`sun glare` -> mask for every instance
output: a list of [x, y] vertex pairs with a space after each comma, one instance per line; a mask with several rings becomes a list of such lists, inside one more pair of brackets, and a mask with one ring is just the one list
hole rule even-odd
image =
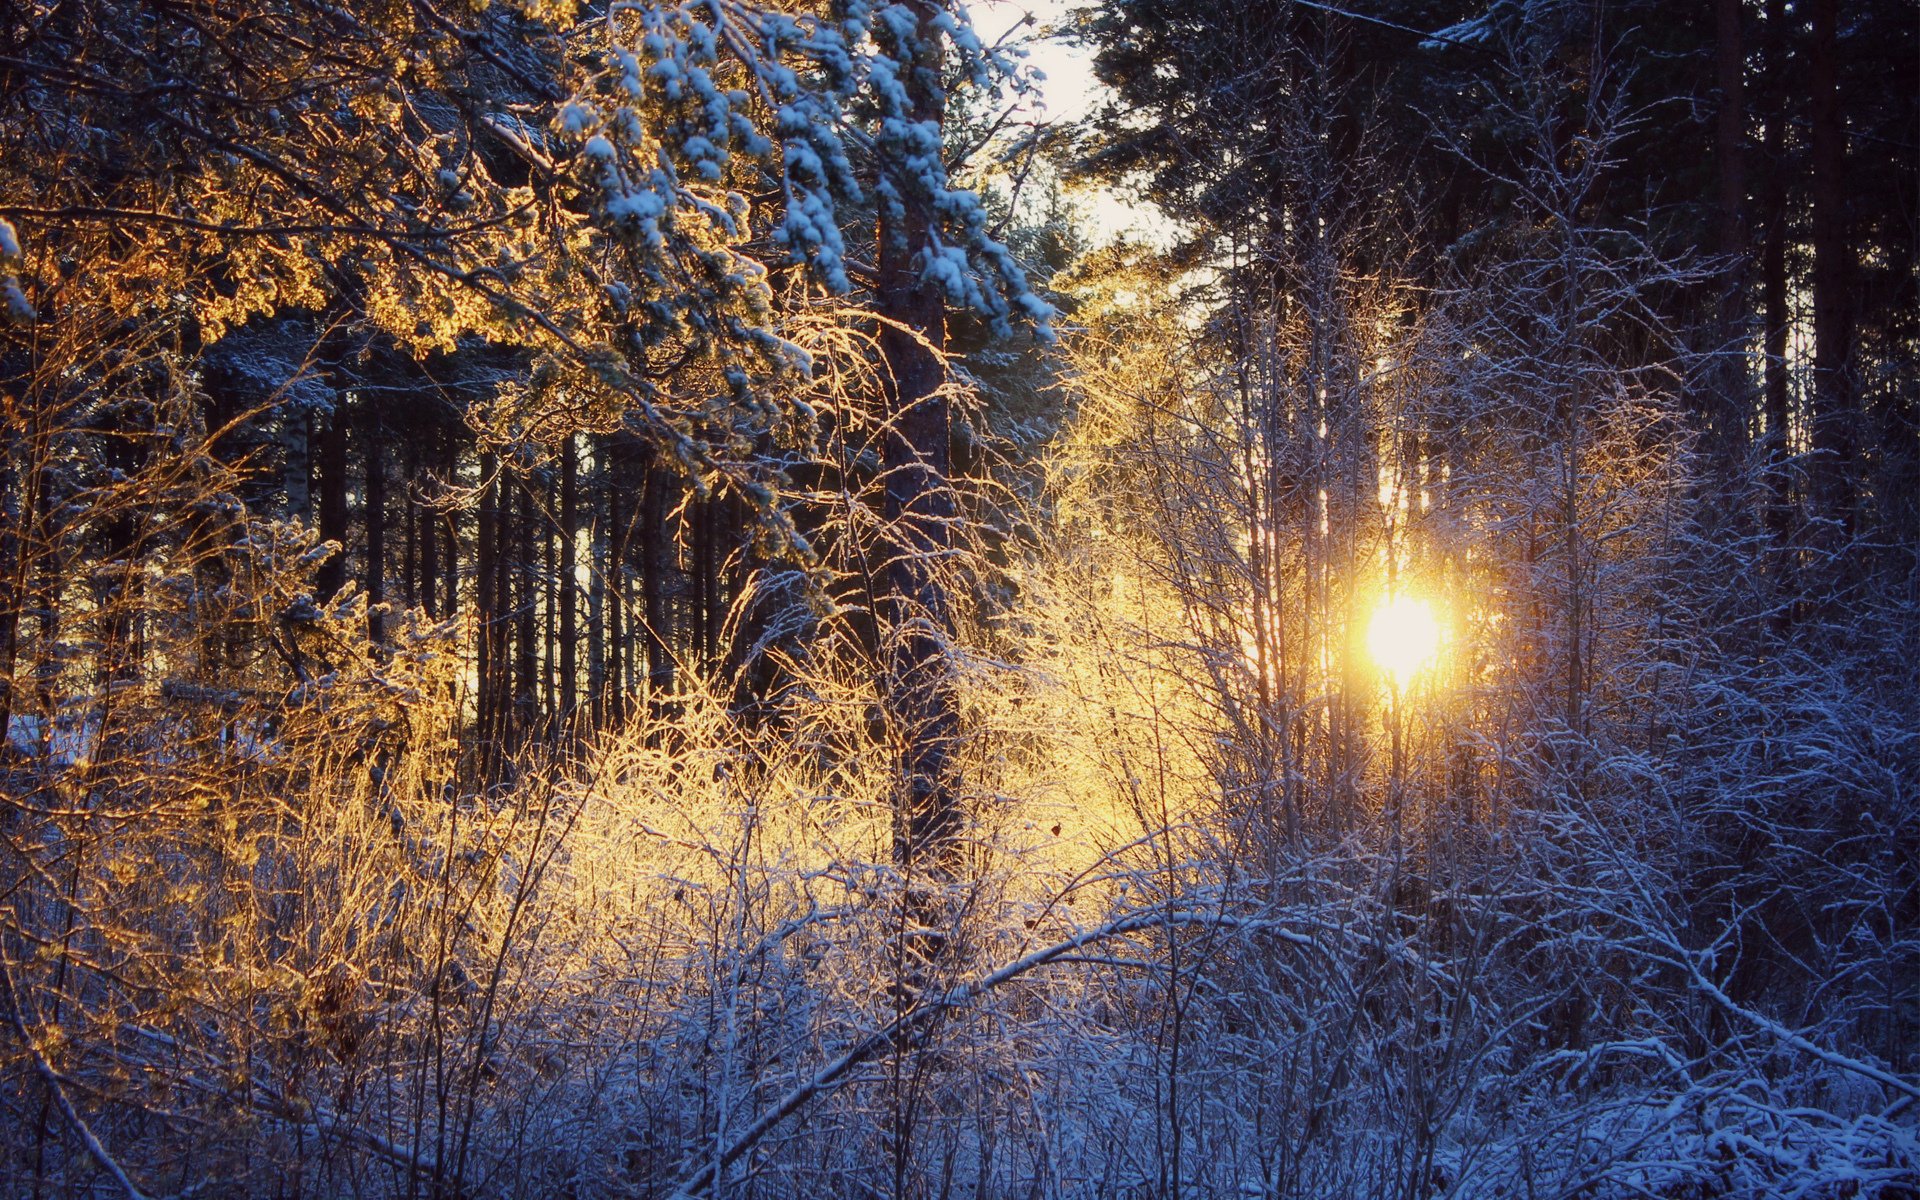
[[1384, 597], [1373, 613], [1367, 632], [1367, 648], [1375, 664], [1389, 675], [1397, 688], [1405, 688], [1419, 672], [1432, 666], [1437, 659], [1442, 641], [1440, 626], [1432, 606], [1427, 601], [1404, 595]]

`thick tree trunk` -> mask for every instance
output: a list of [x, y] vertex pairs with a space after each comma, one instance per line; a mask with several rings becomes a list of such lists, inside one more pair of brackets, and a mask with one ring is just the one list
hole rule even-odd
[[[947, 654], [954, 623], [940, 572], [950, 554], [955, 509], [950, 487], [950, 404], [943, 391], [944, 299], [939, 287], [926, 279], [918, 256], [932, 245], [932, 218], [923, 201], [909, 193], [902, 214], [883, 214], [879, 231], [878, 294], [888, 427], [884, 445], [884, 514], [889, 531], [880, 617], [885, 657], [884, 695], [893, 735], [898, 739], [901, 782], [895, 824], [895, 855], [904, 866], [935, 872], [960, 825], [956, 783], [951, 751], [958, 732], [957, 704]], [[939, 83], [941, 60], [936, 5], [920, 0], [909, 5], [916, 17], [914, 64], [906, 79], [914, 121], [942, 126], [945, 106]]]

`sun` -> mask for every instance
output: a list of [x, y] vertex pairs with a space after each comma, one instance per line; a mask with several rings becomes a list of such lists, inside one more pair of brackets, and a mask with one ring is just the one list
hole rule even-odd
[[1418, 673], [1432, 666], [1438, 657], [1442, 641], [1440, 625], [1433, 608], [1427, 601], [1406, 595], [1384, 597], [1374, 610], [1367, 632], [1367, 648], [1375, 664], [1390, 676], [1397, 689], [1404, 689]]

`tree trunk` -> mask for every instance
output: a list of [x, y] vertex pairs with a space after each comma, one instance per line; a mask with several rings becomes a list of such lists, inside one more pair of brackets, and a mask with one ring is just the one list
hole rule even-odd
[[[445, 597], [441, 611], [442, 619], [458, 616], [460, 600], [459, 571], [460, 529], [459, 514], [450, 509], [442, 515], [444, 522], [444, 561], [441, 570], [444, 579]], [[449, 482], [457, 478], [459, 463], [459, 447], [454, 435], [446, 433], [444, 449], [444, 476]]]
[[477, 582], [475, 592], [476, 654], [476, 706], [479, 747], [483, 775], [490, 775], [497, 741], [496, 634], [499, 619], [495, 585], [498, 572], [496, 538], [497, 465], [492, 454], [482, 454], [479, 465], [483, 484], [478, 515], [475, 542]]
[[1791, 530], [1793, 498], [1788, 466], [1790, 455], [1790, 389], [1787, 360], [1788, 334], [1791, 322], [1786, 253], [1788, 230], [1786, 131], [1788, 122], [1787, 67], [1792, 41], [1787, 25], [1785, 0], [1767, 0], [1769, 110], [1765, 135], [1764, 241], [1761, 264], [1764, 323], [1764, 411], [1769, 489], [1768, 526], [1777, 538], [1785, 538]]
[[[606, 721], [606, 658], [609, 580], [611, 565], [609, 550], [611, 525], [601, 527], [596, 520], [590, 543], [590, 561], [594, 566], [588, 592], [587, 702], [589, 719], [595, 729], [604, 728]], [[604, 493], [611, 494], [611, 482], [608, 465], [607, 439], [600, 438], [594, 441], [594, 472]]]
[[560, 708], [557, 692], [558, 644], [558, 596], [559, 580], [556, 539], [553, 535], [557, 505], [557, 480], [550, 480], [544, 491], [545, 507], [541, 513], [537, 536], [543, 560], [541, 591], [544, 605], [541, 668], [542, 708], [545, 733], [549, 737], [555, 730]]
[[386, 466], [382, 443], [383, 434], [371, 412], [363, 414], [365, 485], [364, 491], [365, 559], [365, 586], [368, 604], [368, 629], [370, 638], [377, 643], [385, 640], [384, 613], [379, 610], [384, 603], [385, 550], [387, 513], [386, 496]]
[[417, 438], [409, 438], [402, 466], [402, 561], [400, 569], [402, 584], [402, 599], [408, 609], [418, 607], [420, 597], [419, 582], [420, 557], [419, 540], [421, 523], [416, 489], [420, 468]]
[[348, 419], [345, 394], [335, 396], [333, 411], [327, 418], [322, 437], [318, 476], [319, 495], [318, 502], [319, 534], [322, 540], [335, 542], [340, 548], [319, 567], [316, 578], [317, 599], [324, 604], [339, 592], [347, 581], [347, 431]]
[[290, 521], [305, 523], [312, 518], [312, 445], [313, 423], [312, 413], [303, 406], [293, 410], [283, 405], [276, 411], [281, 430], [280, 439], [284, 456], [282, 464], [282, 484], [286, 497], [285, 515]]
[[1746, 172], [1747, 140], [1744, 104], [1745, 39], [1741, 25], [1745, 0], [1716, 0], [1716, 67], [1718, 102], [1716, 117], [1717, 204], [1716, 223], [1717, 252], [1724, 260], [1717, 316], [1717, 349], [1720, 368], [1713, 372], [1713, 433], [1716, 446], [1730, 466], [1738, 462], [1743, 454], [1750, 407], [1750, 390], [1747, 358], [1749, 326], [1745, 301], [1748, 273], [1748, 247], [1746, 209]]
[[606, 624], [605, 665], [603, 669], [604, 720], [609, 723], [618, 721], [625, 716], [625, 676], [623, 670], [625, 658], [626, 595], [625, 576], [628, 541], [631, 525], [624, 503], [628, 472], [622, 470], [627, 460], [615, 436], [608, 437], [603, 475], [606, 497], [609, 547], [601, 591], [605, 594]]
[[539, 686], [538, 606], [541, 597], [534, 545], [535, 516], [532, 477], [524, 476], [515, 480], [518, 499], [518, 518], [511, 543], [514, 547], [513, 562], [509, 575], [514, 582], [516, 642], [515, 713], [517, 739], [524, 742], [540, 725]]
[[[416, 473], [410, 498], [419, 528], [419, 562], [420, 574], [419, 589], [420, 601], [428, 617], [437, 619], [443, 610], [439, 601], [439, 574], [437, 548], [437, 526], [441, 515], [423, 504], [419, 489], [420, 475]], [[452, 615], [451, 608], [444, 610]]]
[[556, 715], [564, 726], [570, 727], [578, 693], [576, 640], [578, 493], [576, 439], [569, 435], [561, 449], [560, 472], [560, 537], [558, 639], [558, 696]]
[[1845, 130], [1838, 100], [1838, 0], [1813, 0], [1812, 15], [1813, 34], [1809, 74], [1811, 89], [1811, 161], [1814, 332], [1815, 336], [1813, 446], [1817, 456], [1815, 491], [1821, 516], [1837, 522], [1843, 535], [1853, 531], [1854, 409], [1850, 356], [1853, 337], [1853, 307], [1849, 293], [1854, 268], [1846, 215]]
[[[954, 628], [941, 570], [951, 551], [954, 504], [950, 488], [950, 404], [943, 392], [944, 296], [925, 276], [916, 257], [932, 245], [932, 216], [924, 200], [908, 189], [899, 212], [882, 211], [879, 231], [878, 306], [885, 323], [880, 333], [888, 424], [883, 459], [886, 475], [883, 513], [889, 529], [880, 617], [885, 658], [884, 699], [899, 748], [900, 789], [895, 822], [895, 856], [905, 867], [934, 873], [958, 829], [959, 813], [951, 755], [959, 718], [947, 650]], [[915, 16], [913, 67], [904, 78], [914, 122], [942, 127], [945, 103], [938, 83], [942, 56], [935, 21], [940, 9], [924, 0], [908, 4]]]
[[669, 476], [655, 462], [648, 462], [646, 470], [641, 515], [641, 597], [643, 616], [643, 643], [646, 660], [646, 687], [659, 713], [658, 705], [675, 689], [675, 664], [670, 649], [672, 634], [665, 584], [673, 544], [666, 527], [666, 490]]
[[[39, 508], [35, 487], [43, 478], [39, 455], [30, 452], [17, 467], [8, 447], [0, 448], [0, 515], [18, 514], [11, 519], [0, 520], [0, 606], [0, 746], [6, 745], [11, 737], [11, 717], [14, 712], [20, 631], [25, 612], [30, 565], [39, 547], [30, 545], [38, 523], [34, 518]], [[38, 438], [29, 436], [18, 439], [24, 448], [38, 444]]]

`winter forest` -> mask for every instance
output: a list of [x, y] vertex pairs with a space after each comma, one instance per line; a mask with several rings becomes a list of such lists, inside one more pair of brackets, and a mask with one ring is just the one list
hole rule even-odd
[[0, 30], [0, 1197], [664, 1200], [1670, 1200], [1920, 1198], [1920, 7], [1888, 0], [9, 0]]

